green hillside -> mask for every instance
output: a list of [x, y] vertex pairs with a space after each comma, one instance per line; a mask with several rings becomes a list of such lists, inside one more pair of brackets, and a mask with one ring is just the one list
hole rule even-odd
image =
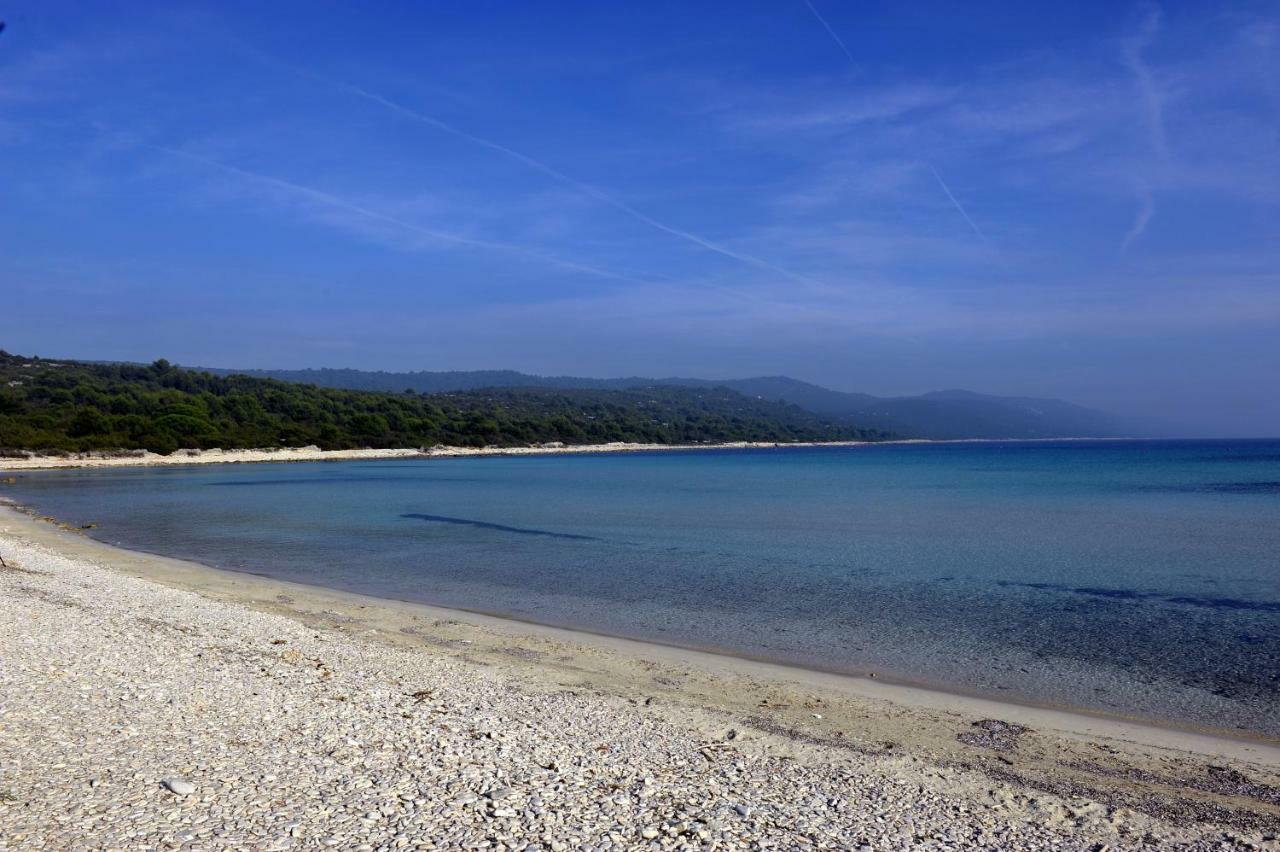
[[726, 388], [647, 387], [618, 390], [519, 388], [432, 394], [351, 391], [237, 375], [222, 376], [182, 369], [162, 360], [148, 366], [54, 361], [16, 356], [0, 351], [0, 449], [83, 451], [110, 449], [145, 449], [165, 454], [181, 448], [239, 448], [317, 445], [325, 449], [434, 446], [515, 446], [558, 441], [571, 445], [624, 441], [659, 443], [715, 443], [741, 440], [786, 442], [876, 439], [887, 434], [827, 420], [791, 405], [750, 398]]
[[[510, 370], [432, 372], [428, 371], [393, 372], [322, 368], [295, 370], [248, 370], [247, 375], [342, 389], [397, 392], [407, 388], [418, 392], [439, 393], [498, 387], [515, 388], [622, 390], [640, 387], [675, 386], [694, 388], [727, 388], [748, 396], [794, 404], [825, 421], [849, 424], [917, 438], [944, 439], [983, 438], [989, 439], [1075, 437], [1111, 437], [1168, 434], [1170, 426], [1124, 418], [1056, 399], [995, 396], [955, 390], [894, 397], [837, 391], [784, 376], [713, 380], [683, 377], [652, 378], [636, 377], [602, 379], [572, 376], [538, 376]], [[216, 368], [201, 368], [218, 375], [229, 375], [236, 371]]]

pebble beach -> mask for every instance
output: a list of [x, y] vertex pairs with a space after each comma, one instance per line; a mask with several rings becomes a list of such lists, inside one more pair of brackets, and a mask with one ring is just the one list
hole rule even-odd
[[[145, 576], [150, 557], [134, 554], [127, 566], [112, 549], [4, 508], [0, 511], [0, 825], [0, 849], [906, 849], [1174, 849], [1280, 848], [1280, 784], [1275, 746], [1256, 743], [1213, 751], [1212, 740], [1146, 742], [1057, 731], [935, 708], [907, 707], [764, 678], [729, 681], [611, 649], [468, 624], [399, 613], [420, 626], [395, 628], [262, 584], [238, 595]], [[881, 740], [891, 719], [899, 726], [898, 743]], [[681, 680], [706, 686], [681, 691]]]

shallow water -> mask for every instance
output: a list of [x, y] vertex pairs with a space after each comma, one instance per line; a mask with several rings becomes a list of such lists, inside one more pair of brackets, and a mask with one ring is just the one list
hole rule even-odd
[[42, 512], [76, 523], [98, 523], [92, 534], [112, 543], [313, 584], [850, 672], [876, 671], [961, 689], [1280, 735], [1280, 442], [1274, 441], [990, 443], [254, 465], [40, 472], [23, 475], [8, 494]]

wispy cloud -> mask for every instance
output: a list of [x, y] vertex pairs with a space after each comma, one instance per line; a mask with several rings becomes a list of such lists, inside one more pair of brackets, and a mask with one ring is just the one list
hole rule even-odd
[[[1132, 74], [1152, 154], [1162, 164], [1169, 160], [1169, 152], [1164, 117], [1164, 96], [1143, 56], [1144, 51], [1156, 38], [1160, 29], [1162, 17], [1160, 9], [1153, 5], [1148, 8], [1138, 33], [1125, 41], [1123, 52], [1125, 62]], [[1155, 212], [1154, 190], [1149, 181], [1144, 180], [1139, 187], [1139, 207], [1133, 224], [1122, 242], [1123, 251], [1143, 235]]]
[[[862, 129], [863, 125], [892, 122], [920, 114], [950, 102], [958, 92], [957, 87], [936, 85], [925, 82], [910, 82], [884, 86], [864, 87], [821, 98], [798, 96], [794, 92], [775, 98], [777, 104], [735, 116], [731, 123], [741, 128], [774, 133], [801, 131], [837, 135]], [[797, 110], [796, 103], [805, 104]]]
[[397, 229], [436, 241], [463, 247], [496, 251], [534, 259], [562, 268], [599, 277], [641, 283], [632, 278], [595, 266], [565, 259], [533, 248], [502, 242], [475, 238], [427, 227], [372, 209], [336, 195], [274, 176], [250, 170], [182, 149], [144, 143], [137, 144], [164, 154], [208, 167], [286, 192], [292, 196], [348, 213], [369, 221], [392, 226]]
[[371, 102], [399, 115], [503, 156], [568, 187], [585, 196], [602, 203], [654, 229], [719, 255], [805, 283], [814, 284], [813, 279], [777, 264], [659, 220], [627, 203], [611, 193], [571, 176], [539, 159], [490, 139], [469, 132], [441, 119], [408, 107], [363, 87], [344, 81], [331, 79], [251, 48], [254, 53], [307, 78]]
[[[907, 90], [908, 97], [881, 103], [880, 110], [888, 115], [893, 115], [937, 102], [930, 98], [937, 92], [926, 90]], [[935, 167], [930, 165], [930, 170], [946, 196], [981, 241], [990, 246], [990, 241], [956, 197]], [[855, 64], [855, 59], [841, 38], [818, 11], [810, 0], [805, 0], [807, 6], [816, 18], [840, 47], [850, 62]], [[875, 112], [863, 113], [869, 117], [878, 117]]]
[[1130, 229], [1126, 234], [1122, 242], [1122, 250], [1127, 250], [1133, 242], [1143, 235], [1155, 212], [1153, 195], [1149, 187], [1143, 187], [1139, 193], [1139, 199], [1140, 205], [1133, 223]]
[[1126, 40], [1123, 50], [1125, 61], [1132, 73], [1140, 101], [1141, 109], [1153, 152], [1158, 158], [1168, 159], [1168, 146], [1164, 121], [1164, 95], [1143, 55], [1145, 50], [1153, 43], [1161, 28], [1162, 15], [1158, 6], [1149, 7], [1137, 34]]

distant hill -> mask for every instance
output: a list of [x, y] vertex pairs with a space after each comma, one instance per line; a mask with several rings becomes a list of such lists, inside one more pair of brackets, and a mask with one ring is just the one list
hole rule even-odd
[[1148, 432], [1147, 428], [1107, 413], [1055, 399], [993, 396], [961, 390], [947, 390], [912, 396], [882, 398], [860, 393], [843, 393], [782, 377], [725, 382], [726, 386], [748, 395], [790, 402], [821, 416], [842, 419], [899, 434], [936, 439], [991, 438], [1113, 437], [1134, 436]]
[[1151, 426], [1130, 422], [1110, 414], [1059, 400], [986, 395], [960, 390], [947, 390], [915, 396], [887, 397], [837, 391], [783, 376], [725, 380], [635, 377], [603, 379], [563, 376], [544, 377], [512, 371], [392, 372], [331, 369], [230, 371], [222, 369], [200, 368], [224, 375], [235, 373], [317, 385], [321, 387], [396, 392], [442, 393], [497, 387], [614, 390], [658, 386], [727, 388], [751, 397], [793, 404], [822, 418], [910, 437], [937, 439], [988, 438], [1121, 437], [1151, 434]]
[[316, 445], [324, 449], [451, 446], [527, 446], [534, 443], [594, 444], [620, 441], [661, 444], [720, 443], [737, 441], [804, 442], [883, 439], [888, 435], [811, 413], [791, 404], [747, 396], [723, 387], [698, 388], [659, 386], [613, 389], [536, 387], [458, 390], [429, 394], [338, 389], [245, 375], [222, 375], [180, 368], [162, 360], [149, 365], [93, 363], [20, 357], [0, 351], [0, 451], [145, 449], [167, 454], [181, 448], [244, 448]]

